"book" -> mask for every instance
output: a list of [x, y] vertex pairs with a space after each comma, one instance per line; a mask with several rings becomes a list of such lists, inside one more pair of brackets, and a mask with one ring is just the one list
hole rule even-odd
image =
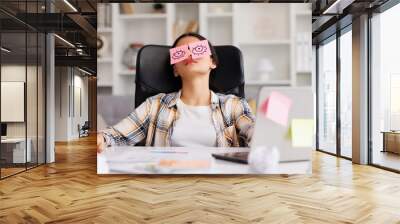
[[132, 3], [122, 3], [121, 2], [120, 7], [121, 14], [133, 14], [134, 12], [134, 7]]

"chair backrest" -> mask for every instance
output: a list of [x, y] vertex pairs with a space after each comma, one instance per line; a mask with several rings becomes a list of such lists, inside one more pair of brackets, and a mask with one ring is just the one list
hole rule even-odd
[[90, 122], [89, 121], [85, 121], [85, 122], [82, 127], [82, 129], [89, 129], [90, 127]]
[[[149, 97], [161, 93], [168, 93], [178, 91], [181, 87], [181, 79], [173, 76], [173, 69], [170, 63], [169, 50], [171, 46], [153, 45], [146, 45], [140, 49], [137, 57], [135, 99], [135, 107], [137, 107]], [[241, 97], [245, 97], [244, 90], [244, 80], [243, 61], [241, 52], [238, 48], [228, 45], [226, 46], [215, 46], [219, 61], [219, 65], [210, 73], [210, 89], [217, 93], [232, 94]]]

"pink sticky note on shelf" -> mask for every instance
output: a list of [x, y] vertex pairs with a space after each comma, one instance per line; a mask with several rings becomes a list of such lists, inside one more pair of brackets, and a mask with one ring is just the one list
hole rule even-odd
[[292, 104], [292, 102], [290, 98], [278, 92], [274, 91], [273, 91], [267, 99], [261, 104], [260, 109], [261, 113], [267, 118], [281, 125], [286, 126], [287, 126], [289, 112]]
[[211, 54], [210, 48], [207, 40], [203, 40], [201, 41], [200, 41], [189, 44], [190, 53], [191, 53], [193, 59], [195, 59], [203, 57]]
[[184, 45], [182, 46], [176, 47], [169, 50], [170, 52], [170, 61], [171, 65], [179, 62], [184, 60], [189, 57], [190, 53], [189, 48], [188, 50], [188, 45]]

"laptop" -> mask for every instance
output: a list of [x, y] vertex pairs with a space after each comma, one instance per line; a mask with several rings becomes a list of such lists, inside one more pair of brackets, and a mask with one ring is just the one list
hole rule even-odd
[[[291, 139], [287, 137], [288, 135], [290, 121], [293, 119], [314, 119], [314, 95], [311, 88], [307, 87], [264, 87], [259, 91], [258, 105], [266, 100], [270, 96], [272, 92], [277, 92], [291, 99], [291, 105], [288, 117], [288, 125], [285, 126], [278, 124], [267, 118], [258, 111], [257, 110], [255, 126], [251, 144], [251, 148], [255, 148], [261, 146], [267, 146], [268, 148], [277, 147], [280, 154], [280, 162], [310, 161], [312, 157], [312, 152], [315, 147], [314, 143], [315, 141], [315, 134], [313, 137], [313, 144], [309, 147], [293, 147]], [[234, 152], [232, 153], [213, 154], [213, 158], [240, 163], [247, 163], [248, 152]]]

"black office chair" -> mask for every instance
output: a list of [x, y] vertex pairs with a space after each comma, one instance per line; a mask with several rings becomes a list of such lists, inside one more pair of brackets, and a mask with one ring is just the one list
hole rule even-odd
[[[170, 63], [169, 50], [171, 46], [151, 45], [143, 46], [138, 53], [136, 71], [135, 107], [137, 107], [149, 97], [161, 93], [168, 93], [177, 91], [182, 88], [180, 78], [173, 77], [173, 69]], [[215, 46], [219, 61], [219, 64], [216, 69], [212, 70], [210, 77], [210, 89], [217, 93], [232, 94], [245, 98], [244, 87], [244, 76], [242, 55], [240, 50], [233, 46]]]
[[81, 127], [79, 123], [78, 125], [78, 128], [79, 138], [81, 137], [85, 137], [89, 136], [89, 133], [90, 125], [89, 121], [85, 121], [85, 122]]

